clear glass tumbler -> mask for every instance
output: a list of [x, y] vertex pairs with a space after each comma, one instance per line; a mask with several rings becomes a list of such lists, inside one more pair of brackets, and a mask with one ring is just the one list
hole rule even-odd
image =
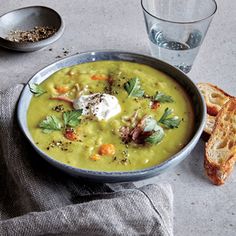
[[217, 9], [217, 6], [215, 0], [141, 0], [147, 31], [149, 39], [151, 52], [152, 56], [167, 62], [177, 67], [187, 74], [190, 71], [195, 58], [204, 39], [211, 21]]

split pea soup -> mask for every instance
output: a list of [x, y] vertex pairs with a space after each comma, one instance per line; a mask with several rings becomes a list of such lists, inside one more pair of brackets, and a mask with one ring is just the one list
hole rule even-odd
[[98, 62], [85, 63], [62, 69], [56, 72], [40, 84], [30, 84], [29, 88], [34, 95], [31, 100], [27, 115], [28, 126], [35, 144], [50, 157], [58, 161], [77, 168], [101, 171], [127, 171], [144, 169], [160, 164], [181, 150], [189, 141], [193, 135], [194, 117], [192, 103], [185, 91], [174, 79], [164, 73], [146, 65], [122, 61], [96, 61]]

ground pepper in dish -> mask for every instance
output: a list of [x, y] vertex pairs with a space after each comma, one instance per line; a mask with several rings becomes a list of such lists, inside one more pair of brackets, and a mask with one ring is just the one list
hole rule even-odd
[[25, 30], [19, 30], [11, 31], [6, 39], [13, 42], [20, 42], [18, 43], [27, 42], [37, 42], [47, 38], [53, 35], [56, 31], [57, 30], [53, 27], [45, 26], [35, 26], [33, 29], [24, 31]]

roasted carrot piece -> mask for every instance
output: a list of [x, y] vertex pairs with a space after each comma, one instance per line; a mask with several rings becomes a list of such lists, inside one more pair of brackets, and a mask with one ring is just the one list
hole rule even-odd
[[69, 128], [67, 129], [66, 129], [64, 134], [65, 138], [69, 139], [67, 140], [75, 141], [79, 138], [78, 137], [75, 131], [73, 130], [75, 129]]
[[155, 111], [159, 108], [161, 104], [159, 102], [155, 101], [153, 103], [152, 101], [151, 109]]
[[101, 156], [99, 154], [95, 154], [93, 155], [89, 158], [95, 161], [102, 159], [101, 158]]
[[108, 80], [108, 76], [106, 75], [100, 74], [96, 74], [92, 76], [91, 79], [94, 80]]
[[99, 149], [99, 154], [102, 155], [106, 155], [111, 156], [115, 154], [115, 146], [112, 144], [102, 144]]
[[69, 87], [67, 86], [59, 85], [55, 87], [56, 90], [59, 94], [63, 94], [69, 91]]

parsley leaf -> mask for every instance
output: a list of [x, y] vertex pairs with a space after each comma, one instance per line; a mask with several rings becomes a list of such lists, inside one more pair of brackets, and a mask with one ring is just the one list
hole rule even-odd
[[163, 115], [162, 116], [159, 121], [161, 124], [171, 113], [172, 115], [173, 110], [170, 108], [166, 108]]
[[156, 120], [150, 116], [145, 119], [145, 123], [144, 132], [152, 132], [152, 134], [148, 137], [145, 140], [145, 142], [152, 144], [156, 144], [160, 142], [164, 137], [164, 132], [163, 128], [158, 125]]
[[179, 125], [181, 121], [178, 116], [176, 116], [169, 118], [167, 117], [173, 113], [173, 110], [169, 108], [166, 108], [163, 115], [162, 116], [159, 121], [159, 123], [161, 123], [167, 127], [168, 128], [172, 128], [170, 129], [177, 128], [178, 128]]
[[163, 124], [167, 127], [172, 129], [174, 128], [178, 128], [179, 125], [181, 121], [178, 116], [173, 116], [175, 117], [169, 118], [167, 119], [162, 122], [162, 124]]
[[144, 94], [144, 90], [141, 89], [140, 82], [138, 78], [133, 78], [131, 79], [127, 82], [124, 84], [124, 87], [128, 94], [128, 97], [132, 97], [130, 96], [137, 97], [142, 97]]
[[79, 118], [82, 114], [82, 109], [78, 109], [80, 110], [68, 111], [63, 113], [63, 115], [64, 125], [67, 126], [75, 127], [76, 126], [80, 123], [80, 119]]
[[157, 91], [155, 96], [154, 97], [154, 101], [157, 101], [161, 103], [170, 103], [174, 102], [173, 98], [172, 97], [161, 92], [159, 92]]
[[163, 129], [159, 126], [158, 125], [159, 129], [156, 131], [150, 136], [145, 139], [145, 142], [152, 144], [156, 144], [160, 142], [164, 137], [164, 133]]
[[146, 118], [145, 121], [144, 131], [147, 132], [153, 131], [155, 128], [157, 124], [156, 120], [154, 119], [150, 116]]
[[35, 83], [33, 84], [29, 84], [30, 91], [34, 94], [34, 96], [38, 97], [39, 96], [40, 96], [45, 93], [46, 93], [46, 90], [45, 90], [39, 85]]
[[44, 133], [49, 133], [56, 130], [61, 130], [62, 126], [59, 120], [53, 115], [49, 116], [47, 116], [46, 119], [45, 119], [39, 123], [39, 127], [42, 128]]

